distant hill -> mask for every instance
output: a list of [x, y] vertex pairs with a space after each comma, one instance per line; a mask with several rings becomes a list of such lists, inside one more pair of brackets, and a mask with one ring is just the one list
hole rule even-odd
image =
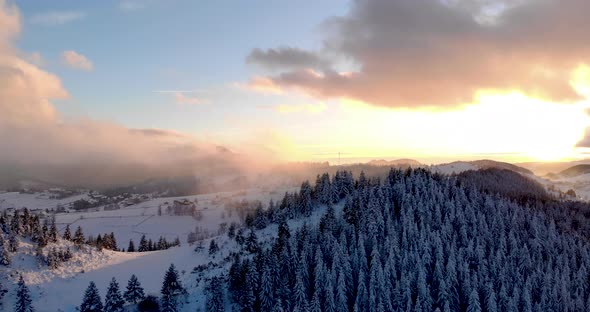
[[557, 162], [534, 162], [516, 163], [515, 165], [528, 169], [532, 171], [539, 176], [544, 176], [550, 174], [557, 174], [562, 171], [566, 170], [571, 167], [578, 165], [586, 165], [590, 164], [590, 159], [584, 159], [582, 160], [571, 161]]
[[562, 177], [573, 177], [578, 176], [584, 174], [590, 173], [590, 165], [586, 164], [579, 164], [581, 165], [576, 165], [566, 169], [560, 172], [559, 173], [558, 175]]
[[510, 169], [494, 168], [488, 168], [476, 171], [467, 171], [457, 175], [459, 180], [466, 184], [473, 184], [481, 191], [491, 194], [499, 194], [508, 198], [522, 202], [526, 202], [533, 199], [540, 199], [549, 200], [550, 196], [545, 189], [544, 186], [528, 177]]
[[380, 159], [378, 160], [372, 160], [367, 163], [368, 165], [377, 166], [392, 166], [390, 167], [405, 166], [418, 167], [423, 165], [421, 163], [415, 160], [411, 159], [406, 159], [388, 160]]
[[500, 162], [491, 160], [478, 160], [470, 162], [475, 165], [481, 169], [495, 168], [498, 169], [505, 169], [509, 170], [523, 174], [533, 174], [533, 172], [525, 168], [512, 164], [504, 162]]
[[446, 164], [436, 165], [431, 167], [432, 171], [447, 174], [458, 174], [467, 171], [472, 170], [491, 169], [489, 168], [499, 169], [503, 169], [508, 170], [522, 174], [533, 174], [533, 172], [525, 168], [520, 167], [513, 164], [484, 159], [485, 160], [467, 161], [458, 161]]

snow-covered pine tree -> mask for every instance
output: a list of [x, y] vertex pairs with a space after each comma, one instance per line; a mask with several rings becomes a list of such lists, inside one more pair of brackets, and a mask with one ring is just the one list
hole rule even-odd
[[325, 286], [325, 291], [324, 295], [325, 299], [324, 310], [326, 312], [336, 312], [337, 309], [336, 304], [334, 297], [334, 289], [333, 285], [331, 281], [332, 280], [331, 278], [327, 278], [327, 282]]
[[309, 182], [310, 181], [306, 181], [302, 183], [300, 190], [299, 199], [300, 197], [300, 206], [301, 212], [303, 216], [307, 217], [311, 216], [312, 208], [313, 208], [312, 197], [312, 188]]
[[497, 306], [496, 297], [494, 289], [490, 287], [489, 289], [489, 293], [487, 294], [485, 302], [486, 304], [486, 311], [489, 312], [497, 312], [498, 310]]
[[251, 253], [256, 253], [259, 249], [258, 239], [256, 234], [255, 231], [251, 230], [248, 235], [245, 239], [244, 242], [245, 250]]
[[178, 278], [178, 273], [174, 265], [175, 264], [171, 264], [165, 275], [163, 283], [161, 290], [162, 297], [161, 298], [161, 312], [176, 312], [178, 308], [178, 302], [177, 298], [184, 290]]
[[8, 291], [7, 290], [4, 286], [1, 280], [0, 281], [0, 310], [4, 309], [3, 308], [3, 299], [5, 295]]
[[342, 272], [341, 270], [338, 276], [336, 290], [336, 311], [339, 312], [348, 312], [348, 304], [346, 280], [343, 270]]
[[107, 248], [111, 250], [113, 250], [117, 251], [118, 249], [118, 247], [117, 242], [115, 237], [114, 232], [112, 232], [107, 236], [109, 239], [109, 244]]
[[273, 293], [274, 295], [273, 280], [272, 271], [270, 267], [265, 263], [264, 268], [262, 275], [261, 286], [261, 290], [259, 294], [259, 298], [261, 305], [261, 309], [265, 311], [271, 311], [275, 303]]
[[223, 284], [222, 279], [216, 276], [216, 277], [211, 278], [206, 288], [206, 312], [224, 312]]
[[133, 274], [129, 280], [127, 285], [126, 290], [124, 293], [124, 297], [127, 302], [135, 304], [145, 298], [144, 290], [143, 289], [135, 274]]
[[55, 218], [52, 218], [52, 220], [49, 232], [49, 241], [53, 243], [56, 243], [58, 239], [59, 234], [57, 228], [55, 221]]
[[469, 296], [469, 300], [467, 308], [467, 312], [482, 312], [479, 296], [476, 289], [474, 288], [471, 292]]
[[317, 292], [315, 292], [309, 307], [308, 311], [313, 312], [322, 312], [321, 304], [320, 303], [319, 292], [315, 291]]
[[219, 251], [219, 247], [216, 242], [215, 239], [213, 239], [210, 241], [209, 250], [208, 248], [209, 255], [215, 255]]
[[11, 220], [11, 232], [15, 233], [16, 234], [21, 234], [23, 230], [22, 228], [20, 212], [18, 209], [15, 209], [14, 214]]
[[71, 241], [72, 237], [71, 239], [71, 232], [69, 224], [67, 224], [62, 237], [64, 240]]
[[78, 226], [75, 232], [74, 236], [73, 241], [76, 245], [81, 246], [83, 243], [84, 245], [85, 239], [84, 234], [81, 227], [79, 226]]
[[0, 264], [6, 266], [10, 265], [11, 261], [11, 257], [8, 248], [7, 243], [4, 239], [4, 237], [0, 232]]
[[129, 244], [127, 250], [127, 252], [135, 252], [135, 245], [132, 239], [130, 239]]
[[13, 233], [12, 232], [9, 236], [8, 245], [8, 250], [11, 252], [16, 252], [18, 248], [20, 243], [18, 237]]
[[56, 249], [54, 248], [52, 248], [48, 251], [47, 256], [47, 265], [52, 269], [56, 269], [59, 265], [59, 260]]
[[141, 235], [143, 236], [141, 237], [138, 249], [139, 252], [144, 252], [149, 251], [149, 248], [148, 243], [146, 239], [145, 235]]
[[18, 281], [17, 288], [15, 297], [14, 310], [16, 312], [34, 312], [34, 309], [32, 305], [32, 301], [29, 290], [24, 281], [24, 280], [21, 274]]
[[105, 298], [104, 312], [123, 312], [124, 310], [123, 305], [124, 307], [124, 301], [122, 297], [119, 289], [119, 285], [116, 281], [114, 277], [113, 277], [109, 285]]
[[85, 292], [82, 303], [80, 306], [80, 312], [103, 312], [103, 305], [99, 293], [95, 283], [92, 280]]

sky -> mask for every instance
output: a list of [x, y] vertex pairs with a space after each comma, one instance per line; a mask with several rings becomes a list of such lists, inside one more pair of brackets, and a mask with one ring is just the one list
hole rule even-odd
[[487, 158], [516, 162], [585, 159], [590, 143], [587, 133], [590, 89], [590, 44], [587, 39], [590, 22], [583, 13], [590, 9], [588, 1], [524, 0], [454, 0], [190, 1], [176, 0], [70, 1], [0, 0], [0, 142], [6, 150], [0, 157], [0, 167], [95, 166], [136, 163], [154, 166], [219, 157], [222, 146], [252, 161], [335, 161], [339, 152], [346, 161], [412, 158], [428, 163]]

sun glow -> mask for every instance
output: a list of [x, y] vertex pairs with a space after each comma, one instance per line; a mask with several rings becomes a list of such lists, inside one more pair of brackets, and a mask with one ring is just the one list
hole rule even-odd
[[407, 110], [380, 108], [349, 100], [340, 100], [337, 111], [323, 127], [323, 134], [314, 133], [306, 141], [325, 147], [330, 145], [330, 150], [344, 151], [359, 157], [411, 157], [434, 158], [438, 157], [459, 158], [499, 158], [509, 161], [544, 161], [576, 158], [577, 154], [575, 146], [582, 138], [589, 121], [585, 110], [589, 107], [588, 103], [556, 104], [529, 97], [519, 92], [499, 93], [489, 92], [479, 92], [474, 103], [466, 105], [461, 109], [449, 111]]

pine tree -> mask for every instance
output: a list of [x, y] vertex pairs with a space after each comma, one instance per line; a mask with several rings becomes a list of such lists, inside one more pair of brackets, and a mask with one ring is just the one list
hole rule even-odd
[[67, 224], [63, 234], [63, 239], [69, 241], [71, 240], [71, 233], [69, 224]]
[[251, 230], [245, 242], [245, 248], [247, 252], [253, 253], [257, 252], [259, 249], [258, 239], [255, 233], [255, 231]]
[[162, 296], [161, 300], [161, 304], [162, 312], [176, 312], [178, 307], [177, 296], [181, 294], [184, 290], [178, 278], [178, 273], [175, 267], [172, 263], [165, 275], [161, 291]]
[[325, 298], [324, 311], [329, 312], [335, 312], [336, 310], [336, 303], [334, 299], [334, 288], [331, 281], [333, 279], [329, 278], [328, 277], [327, 282], [327, 283], [325, 287]]
[[490, 287], [490, 291], [486, 299], [486, 311], [491, 312], [497, 312], [498, 310], [497, 305], [495, 292], [494, 292], [493, 288]]
[[206, 288], [206, 308], [207, 312], [224, 312], [224, 304], [223, 295], [222, 282], [219, 277], [213, 277], [210, 281]]
[[140, 283], [135, 275], [133, 274], [129, 280], [127, 285], [126, 290], [124, 293], [124, 298], [125, 298], [127, 302], [135, 304], [141, 300], [145, 298], [144, 291]]
[[261, 305], [261, 309], [264, 311], [271, 311], [271, 310], [275, 303], [273, 296], [274, 291], [273, 286], [273, 279], [271, 269], [266, 265], [263, 271], [262, 276], [261, 286], [262, 288], [259, 294], [259, 298]]
[[307, 307], [308, 303], [305, 286], [303, 280], [299, 271], [296, 275], [296, 281], [294, 290], [294, 294], [295, 298], [294, 303], [295, 306], [298, 311], [305, 311], [306, 307]]
[[319, 293], [320, 292], [316, 291], [310, 304], [309, 311], [312, 312], [322, 312], [319, 295]]
[[105, 301], [104, 312], [123, 312], [124, 310], [123, 308], [124, 302], [119, 289], [119, 285], [116, 281], [114, 277], [113, 277], [110, 283], [105, 297]]
[[29, 291], [28, 287], [26, 285], [22, 276], [20, 276], [17, 287], [15, 302], [14, 309], [15, 312], [34, 312], [34, 308], [32, 306], [32, 302]]
[[47, 259], [47, 265], [52, 269], [56, 269], [59, 265], [59, 260], [56, 249], [55, 248], [51, 248], [48, 252]]
[[4, 239], [2, 234], [0, 234], [0, 264], [6, 266], [10, 265], [11, 263], [11, 257], [8, 248], [7, 243]]
[[97, 288], [94, 282], [92, 280], [85, 292], [82, 303], [80, 307], [80, 312], [103, 312], [103, 305]]
[[56, 243], [58, 239], [59, 234], [57, 228], [55, 221], [55, 219], [52, 219], [51, 228], [50, 226], [49, 235], [49, 241], [53, 243]]
[[19, 240], [16, 235], [13, 234], [15, 233], [11, 233], [9, 236], [8, 246], [8, 250], [11, 252], [15, 252], [17, 251], [20, 244]]
[[347, 297], [347, 292], [346, 281], [343, 270], [342, 272], [341, 270], [338, 276], [336, 291], [336, 311], [339, 312], [348, 312]]
[[109, 246], [107, 248], [111, 250], [118, 250], [118, 247], [117, 242], [115, 237], [114, 232], [112, 232], [107, 236], [109, 239]]
[[138, 251], [140, 252], [144, 252], [149, 251], [149, 248], [148, 243], [146, 239], [145, 235], [142, 235], [139, 246]]
[[215, 255], [219, 250], [219, 248], [215, 240], [213, 238], [210, 242], [209, 251], [208, 249], [209, 255]]
[[306, 181], [302, 183], [300, 190], [301, 212], [304, 216], [308, 217], [311, 216], [312, 206], [312, 188], [309, 182], [310, 181]]
[[11, 221], [11, 232], [12, 232], [17, 235], [22, 233], [23, 229], [22, 229], [20, 212], [19, 211], [17, 208], [14, 212], [14, 214]]
[[470, 294], [469, 296], [469, 300], [467, 310], [467, 312], [482, 312], [481, 308], [479, 296], [476, 289], [473, 289]]
[[127, 252], [135, 252], [135, 246], [133, 240], [130, 240], [129, 243], [127, 250]]
[[75, 232], [74, 236], [73, 241], [76, 245], [80, 246], [85, 243], [85, 238], [81, 227], [79, 226], [78, 226]]
[[0, 281], [0, 310], [2, 310], [3, 306], [3, 299], [5, 295], [8, 291], [7, 291], [2, 283], [1, 279]]

